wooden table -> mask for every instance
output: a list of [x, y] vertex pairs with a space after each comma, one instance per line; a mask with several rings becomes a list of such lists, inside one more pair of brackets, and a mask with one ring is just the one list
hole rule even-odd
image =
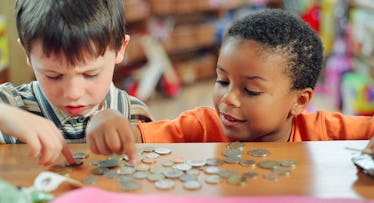
[[[267, 180], [262, 176], [271, 171], [257, 167], [253, 169], [236, 164], [225, 164], [221, 167], [242, 172], [254, 170], [260, 174], [258, 178], [247, 180], [243, 186], [233, 185], [223, 182], [217, 185], [210, 185], [204, 182], [205, 172], [200, 172], [199, 179], [203, 185], [201, 189], [193, 191], [185, 190], [179, 180], [174, 188], [166, 191], [157, 189], [149, 180], [138, 180], [142, 185], [141, 189], [131, 192], [135, 194], [185, 194], [219, 196], [250, 196], [254, 195], [263, 196], [296, 195], [325, 198], [345, 198], [374, 199], [374, 179], [360, 172], [351, 161], [351, 157], [359, 155], [358, 151], [345, 149], [349, 147], [363, 150], [368, 141], [321, 141], [319, 142], [287, 143], [267, 143], [263, 142], [253, 143], [245, 143], [243, 159], [252, 159], [258, 162], [266, 159], [279, 161], [284, 159], [295, 160], [298, 164], [289, 176], [282, 176], [276, 181]], [[31, 186], [35, 177], [42, 171], [46, 171], [49, 167], [38, 166], [36, 160], [30, 159], [27, 155], [28, 149], [26, 145], [0, 145], [0, 178], [19, 186]], [[145, 146], [160, 147], [166, 147], [171, 149], [172, 153], [168, 155], [163, 155], [158, 158], [156, 165], [173, 157], [180, 156], [189, 159], [223, 158], [223, 151], [227, 148], [227, 143], [182, 143], [178, 144], [137, 144], [137, 149]], [[95, 166], [90, 165], [90, 160], [97, 159], [105, 160], [106, 156], [90, 154], [81, 167], [73, 168], [70, 177], [80, 181], [91, 174], [90, 172]], [[119, 183], [115, 180], [99, 176], [98, 182], [93, 186], [116, 192], [124, 192], [119, 189]], [[255, 148], [261, 148], [269, 150], [271, 154], [265, 158], [251, 157], [245, 152]], [[82, 151], [89, 152], [86, 144], [70, 144], [70, 148], [74, 152]], [[63, 165], [64, 161], [61, 157], [55, 164]]]

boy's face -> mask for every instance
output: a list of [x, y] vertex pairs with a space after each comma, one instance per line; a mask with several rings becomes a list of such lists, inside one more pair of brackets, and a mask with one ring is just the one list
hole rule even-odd
[[41, 42], [37, 41], [32, 44], [32, 49], [28, 59], [29, 64], [31, 65], [42, 90], [49, 102], [71, 116], [83, 116], [94, 112], [103, 101], [109, 89], [112, 80], [115, 64], [122, 61], [124, 52], [128, 39], [126, 39], [122, 48], [117, 54], [114, 50], [107, 49], [104, 55], [97, 58], [95, 57], [87, 56], [85, 63], [78, 63], [73, 67], [68, 65], [63, 54], [56, 55], [52, 54], [48, 57], [43, 53]]
[[285, 71], [287, 59], [277, 54], [272, 54], [266, 49], [258, 43], [248, 40], [242, 40], [232, 39], [224, 44], [221, 49], [216, 70], [217, 74], [217, 81], [214, 87], [213, 98], [213, 103], [222, 123], [223, 128], [226, 135], [233, 140], [248, 141], [287, 141], [291, 132], [292, 120], [291, 109], [295, 106], [297, 99], [297, 91], [290, 91], [291, 82]]

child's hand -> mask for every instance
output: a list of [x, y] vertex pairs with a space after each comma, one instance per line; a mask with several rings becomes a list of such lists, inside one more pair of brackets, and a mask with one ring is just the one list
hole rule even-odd
[[7, 135], [12, 136], [25, 143], [30, 147], [29, 156], [33, 157], [37, 157], [39, 164], [44, 165], [48, 165], [55, 161], [62, 152], [69, 163], [74, 162], [74, 160], [61, 133], [54, 124], [54, 123], [49, 120], [39, 116], [34, 115], [30, 113], [15, 107], [0, 104], [0, 130]]
[[368, 154], [374, 155], [374, 136], [373, 136], [366, 147], [362, 152]]
[[131, 127], [129, 122], [127, 118], [126, 118], [118, 112], [113, 110], [107, 109], [96, 114], [92, 117], [86, 130], [86, 140], [88, 144], [90, 149], [93, 153], [100, 154], [109, 155], [114, 153], [119, 154], [125, 153], [128, 157], [131, 162], [137, 162], [137, 156], [135, 144], [135, 138]]

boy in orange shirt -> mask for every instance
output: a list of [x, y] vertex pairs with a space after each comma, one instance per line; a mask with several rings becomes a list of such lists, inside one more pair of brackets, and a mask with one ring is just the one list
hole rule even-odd
[[[307, 113], [305, 110], [313, 95], [315, 85], [322, 67], [323, 55], [323, 47], [318, 34], [299, 18], [283, 10], [273, 10], [261, 11], [247, 16], [234, 23], [226, 34], [220, 51], [216, 69], [217, 78], [213, 93], [214, 109], [203, 107], [184, 112], [177, 119], [143, 123], [139, 123], [132, 133], [125, 119], [119, 119], [119, 114], [112, 111], [104, 111], [98, 114], [92, 119], [87, 131], [87, 142], [93, 152], [101, 153], [96, 146], [111, 137], [124, 137], [131, 133], [144, 143], [177, 142], [225, 142], [234, 141], [257, 142], [292, 142], [326, 140], [369, 139], [374, 135], [374, 121], [373, 117], [353, 116], [345, 116], [340, 113], [324, 112]], [[131, 147], [132, 143], [122, 142], [122, 148]]]

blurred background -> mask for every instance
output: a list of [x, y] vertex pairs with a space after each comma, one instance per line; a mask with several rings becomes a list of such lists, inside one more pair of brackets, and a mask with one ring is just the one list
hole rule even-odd
[[[289, 10], [300, 16], [318, 32], [324, 44], [325, 61], [322, 73], [316, 88], [316, 93], [309, 107], [309, 111], [315, 111], [321, 109], [331, 111], [340, 111], [347, 114], [356, 115], [374, 115], [374, 0], [188, 0], [124, 0], [127, 25], [127, 32], [131, 37], [123, 62], [117, 66], [113, 80], [116, 86], [127, 91], [132, 95], [136, 96], [148, 104], [155, 119], [168, 119], [175, 118], [182, 111], [199, 106], [212, 106], [211, 94], [215, 78], [215, 68], [218, 51], [225, 30], [232, 21], [251, 12], [266, 8], [279, 8]], [[17, 44], [17, 35], [13, 9], [15, 0], [1, 0], [0, 5], [0, 83], [11, 82], [16, 85], [34, 80], [31, 69], [27, 66], [24, 54]]]

